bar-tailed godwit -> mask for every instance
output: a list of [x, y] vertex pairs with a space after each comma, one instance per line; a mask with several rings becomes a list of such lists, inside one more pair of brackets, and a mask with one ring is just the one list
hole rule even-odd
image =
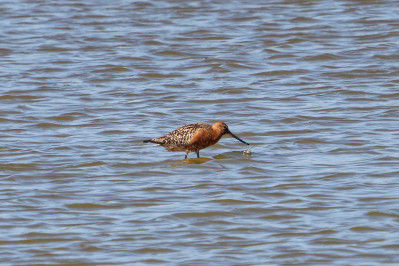
[[216, 144], [221, 138], [224, 134], [229, 134], [238, 140], [245, 144], [250, 145], [229, 131], [228, 126], [223, 122], [217, 122], [212, 125], [205, 123], [194, 123], [185, 125], [179, 128], [164, 136], [143, 141], [153, 143], [158, 144], [164, 147], [169, 151], [185, 151], [185, 159], [187, 159], [188, 153], [195, 151], [197, 155], [197, 158], [199, 158], [199, 151], [209, 146]]

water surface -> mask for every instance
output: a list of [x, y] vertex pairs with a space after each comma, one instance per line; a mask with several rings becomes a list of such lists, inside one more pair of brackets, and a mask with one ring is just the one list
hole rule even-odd
[[[3, 1], [0, 5], [0, 77], [2, 82], [0, 90], [0, 220], [1, 240], [0, 263], [16, 265], [130, 265], [134, 264], [187, 265], [375, 265], [399, 263], [399, 198], [398, 111], [399, 106], [398, 7], [395, 1], [268, 1], [264, 3], [243, 0], [233, 1], [22, 1]], [[189, 122], [208, 122], [225, 121], [233, 133], [253, 145], [249, 156], [242, 152], [248, 147], [227, 135], [217, 144], [200, 152], [203, 158], [196, 159], [193, 152], [186, 161], [182, 152], [172, 153], [154, 145], [141, 143], [143, 139], [161, 136]]]

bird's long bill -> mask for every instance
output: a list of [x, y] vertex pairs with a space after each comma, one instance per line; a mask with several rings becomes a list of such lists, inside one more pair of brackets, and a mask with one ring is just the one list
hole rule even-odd
[[250, 144], [244, 141], [237, 136], [230, 132], [229, 133], [230, 135], [241, 142], [245, 144], [250, 145]]

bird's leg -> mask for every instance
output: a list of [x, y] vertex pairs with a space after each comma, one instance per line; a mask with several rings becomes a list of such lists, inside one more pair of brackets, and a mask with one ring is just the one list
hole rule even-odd
[[187, 151], [186, 151], [185, 158], [186, 160], [189, 152]]
[[200, 158], [199, 153], [199, 149], [197, 152], [196, 150], [197, 158]]

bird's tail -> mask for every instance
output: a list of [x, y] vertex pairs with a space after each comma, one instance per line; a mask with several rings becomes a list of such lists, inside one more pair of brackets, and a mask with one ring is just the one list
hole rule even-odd
[[162, 144], [163, 144], [163, 142], [157, 141], [153, 139], [148, 139], [150, 140], [145, 140], [142, 142], [147, 143]]

